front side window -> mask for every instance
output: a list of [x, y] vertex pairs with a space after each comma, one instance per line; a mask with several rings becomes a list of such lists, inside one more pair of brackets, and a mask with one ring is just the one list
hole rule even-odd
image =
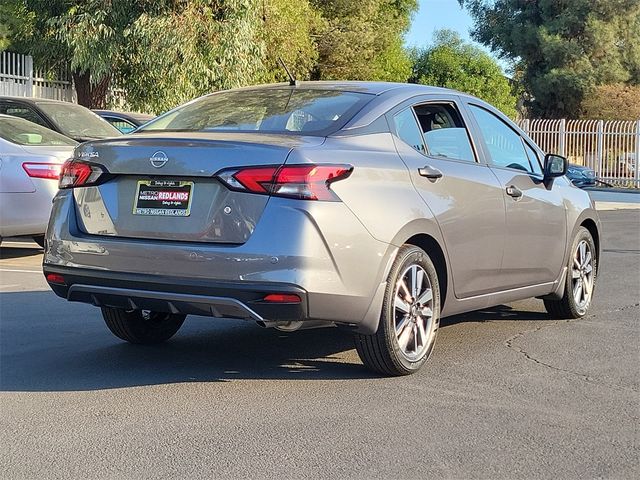
[[144, 125], [139, 131], [233, 131], [283, 133], [323, 134], [332, 133], [341, 127], [374, 96], [369, 94], [331, 90], [292, 88], [264, 88], [222, 92], [200, 98], [184, 105]]
[[477, 122], [486, 146], [490, 156], [490, 162], [493, 166], [520, 170], [531, 173], [533, 169], [528, 157], [521, 137], [510, 127], [502, 120], [492, 113], [485, 109], [474, 105], [469, 106]]
[[541, 175], [543, 174], [542, 168], [540, 162], [538, 155], [533, 148], [529, 146], [526, 142], [523, 141], [527, 155], [531, 165], [533, 173]]
[[408, 108], [395, 115], [393, 119], [396, 132], [399, 138], [407, 144], [419, 152], [424, 154], [425, 150], [422, 135], [413, 112], [412, 108]]
[[441, 158], [475, 162], [475, 157], [468, 133], [460, 115], [452, 104], [425, 104], [414, 107], [427, 147], [428, 155]]

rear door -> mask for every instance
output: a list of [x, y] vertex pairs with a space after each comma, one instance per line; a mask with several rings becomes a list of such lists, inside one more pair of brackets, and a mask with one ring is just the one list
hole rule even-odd
[[562, 267], [566, 240], [566, 214], [562, 196], [552, 184], [545, 186], [540, 158], [536, 150], [509, 120], [498, 112], [485, 105], [469, 102], [467, 107], [474, 119], [481, 145], [490, 164], [491, 169], [500, 182], [503, 197], [506, 203], [506, 240], [500, 281], [503, 289], [515, 288], [555, 281]]
[[504, 243], [505, 221], [505, 208], [501, 185], [487, 165], [480, 162], [460, 110], [458, 96], [442, 97], [435, 99], [429, 97], [398, 107], [389, 113], [389, 122], [394, 134], [398, 152], [410, 171], [415, 186], [426, 203], [436, 217], [442, 232], [452, 271], [454, 291], [458, 299], [495, 291], [496, 278], [500, 272]]

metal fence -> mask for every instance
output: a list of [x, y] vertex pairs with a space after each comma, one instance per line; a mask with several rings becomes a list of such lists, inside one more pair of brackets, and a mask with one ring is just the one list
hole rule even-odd
[[595, 170], [597, 177], [602, 182], [622, 186], [640, 187], [640, 120], [634, 121], [570, 120], [541, 120], [522, 120], [519, 126], [546, 152], [559, 154], [567, 157], [571, 163], [587, 166]]
[[44, 98], [74, 102], [76, 97], [68, 71], [62, 70], [54, 73], [54, 78], [47, 78], [41, 73], [34, 69], [32, 56], [18, 54], [13, 52], [3, 51], [0, 55], [0, 95]]

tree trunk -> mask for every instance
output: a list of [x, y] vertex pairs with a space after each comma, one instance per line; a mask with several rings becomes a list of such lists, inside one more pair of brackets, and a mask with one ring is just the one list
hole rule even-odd
[[90, 73], [86, 71], [83, 72], [73, 71], [72, 76], [77, 95], [78, 102], [79, 104], [91, 109], [102, 109], [106, 108], [106, 99], [110, 84], [110, 76], [103, 77], [99, 82], [92, 85]]

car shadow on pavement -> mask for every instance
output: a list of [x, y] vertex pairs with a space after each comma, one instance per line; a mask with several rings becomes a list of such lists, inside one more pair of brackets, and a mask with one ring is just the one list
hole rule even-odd
[[34, 248], [12, 247], [0, 247], [0, 259], [9, 259], [29, 257], [39, 255], [41, 255], [43, 251], [42, 249], [34, 244]]
[[[286, 333], [271, 329], [263, 329], [251, 323], [229, 320], [218, 320], [202, 317], [189, 317], [177, 335], [165, 344], [152, 346], [130, 345], [112, 336], [105, 326], [98, 308], [80, 304], [71, 305], [46, 291], [0, 293], [0, 391], [79, 391], [186, 382], [208, 382], [244, 379], [331, 380], [380, 378], [364, 368], [355, 353], [351, 333], [337, 328], [317, 329]], [[505, 307], [448, 318], [441, 321], [444, 327], [467, 321], [548, 319], [547, 315], [516, 311]]]

